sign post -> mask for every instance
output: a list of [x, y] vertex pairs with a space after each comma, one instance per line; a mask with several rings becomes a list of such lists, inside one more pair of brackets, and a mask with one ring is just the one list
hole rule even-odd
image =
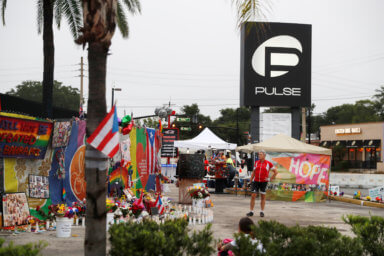
[[251, 130], [252, 142], [259, 141], [259, 123], [259, 107], [264, 106], [279, 106], [292, 108], [292, 136], [298, 140], [300, 136], [300, 107], [311, 107], [311, 40], [312, 34], [311, 25], [304, 24], [274, 23], [247, 22], [242, 25], [241, 35], [240, 106], [251, 107]]
[[161, 157], [164, 157], [173, 158], [178, 156], [178, 149], [174, 147], [174, 141], [179, 139], [179, 130], [176, 128], [164, 128], [163, 131], [162, 145], [161, 152]]

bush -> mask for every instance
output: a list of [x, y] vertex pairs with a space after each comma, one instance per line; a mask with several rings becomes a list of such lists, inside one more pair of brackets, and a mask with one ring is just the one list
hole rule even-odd
[[238, 236], [236, 242], [239, 246], [233, 252], [237, 255], [245, 256], [246, 255], [292, 256], [300, 255], [329, 256], [335, 255], [340, 256], [358, 256], [362, 255], [362, 247], [357, 238], [351, 238], [343, 235], [335, 228], [330, 228], [318, 226], [314, 226], [302, 227], [298, 226], [288, 227], [275, 221], [259, 221], [259, 225], [254, 227], [255, 238], [262, 243], [264, 249], [263, 253], [256, 249], [257, 245], [251, 245], [249, 237]]
[[375, 256], [384, 255], [384, 218], [377, 216], [371, 216], [370, 218], [366, 217], [349, 215], [343, 218], [346, 223], [352, 226], [352, 230], [356, 235], [363, 247], [364, 251], [364, 255], [370, 255]]
[[29, 244], [21, 245], [14, 245], [11, 241], [8, 246], [4, 247], [4, 240], [0, 238], [0, 256], [36, 256], [41, 255], [40, 251], [47, 246], [46, 242], [41, 241], [37, 244], [27, 243]]
[[181, 219], [179, 220], [169, 220], [162, 224], [158, 224], [153, 221], [146, 221], [139, 223], [123, 223], [111, 226], [109, 230], [110, 236], [111, 248], [109, 253], [113, 256], [121, 256], [125, 255], [134, 256], [149, 256], [162, 255], [166, 256], [171, 255], [192, 255], [209, 256], [214, 252], [213, 239], [210, 223], [202, 231], [189, 234], [188, 221]]

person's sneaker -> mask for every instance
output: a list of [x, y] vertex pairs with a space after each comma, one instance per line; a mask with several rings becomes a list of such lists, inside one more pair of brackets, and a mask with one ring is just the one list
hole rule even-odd
[[247, 217], [251, 217], [255, 214], [251, 211], [245, 215], [249, 216]]
[[260, 217], [264, 217], [264, 213], [262, 212], [260, 212]]

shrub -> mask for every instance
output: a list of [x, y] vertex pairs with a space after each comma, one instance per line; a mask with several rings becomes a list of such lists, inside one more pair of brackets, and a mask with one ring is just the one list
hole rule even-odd
[[213, 238], [210, 224], [205, 227], [202, 231], [189, 234], [188, 223], [186, 220], [180, 219], [178, 220], [169, 220], [162, 224], [147, 220], [140, 223], [123, 223], [111, 226], [109, 230], [111, 246], [110, 255], [114, 256], [133, 255], [131, 256], [180, 255], [194, 255], [207, 256], [214, 252], [213, 245]]
[[4, 240], [0, 238], [0, 256], [36, 256], [41, 255], [40, 251], [47, 246], [47, 243], [42, 241], [36, 244], [29, 243], [24, 245], [14, 245], [13, 242], [10, 242], [9, 245], [4, 247]]
[[234, 251], [235, 255], [242, 255], [240, 256], [251, 255], [290, 256], [299, 255], [330, 256], [334, 255], [340, 256], [344, 256], [362, 255], [362, 247], [357, 238], [352, 238], [342, 235], [336, 228], [332, 228], [317, 226], [302, 227], [298, 226], [288, 227], [275, 221], [259, 221], [259, 225], [254, 227], [254, 234], [256, 239], [260, 241], [264, 249], [263, 253], [256, 249], [257, 244], [251, 245], [249, 237], [238, 236], [236, 242], [239, 246]]
[[365, 217], [359, 216], [349, 215], [342, 218], [346, 223], [352, 226], [352, 230], [356, 235], [363, 247], [365, 255], [370, 255], [375, 256], [384, 255], [384, 218], [377, 216]]

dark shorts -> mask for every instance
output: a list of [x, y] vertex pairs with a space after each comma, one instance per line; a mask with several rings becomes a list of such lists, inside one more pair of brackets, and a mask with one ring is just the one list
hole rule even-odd
[[259, 193], [260, 190], [260, 194], [266, 194], [266, 190], [268, 182], [255, 182], [255, 181], [251, 183], [251, 192], [254, 193]]

